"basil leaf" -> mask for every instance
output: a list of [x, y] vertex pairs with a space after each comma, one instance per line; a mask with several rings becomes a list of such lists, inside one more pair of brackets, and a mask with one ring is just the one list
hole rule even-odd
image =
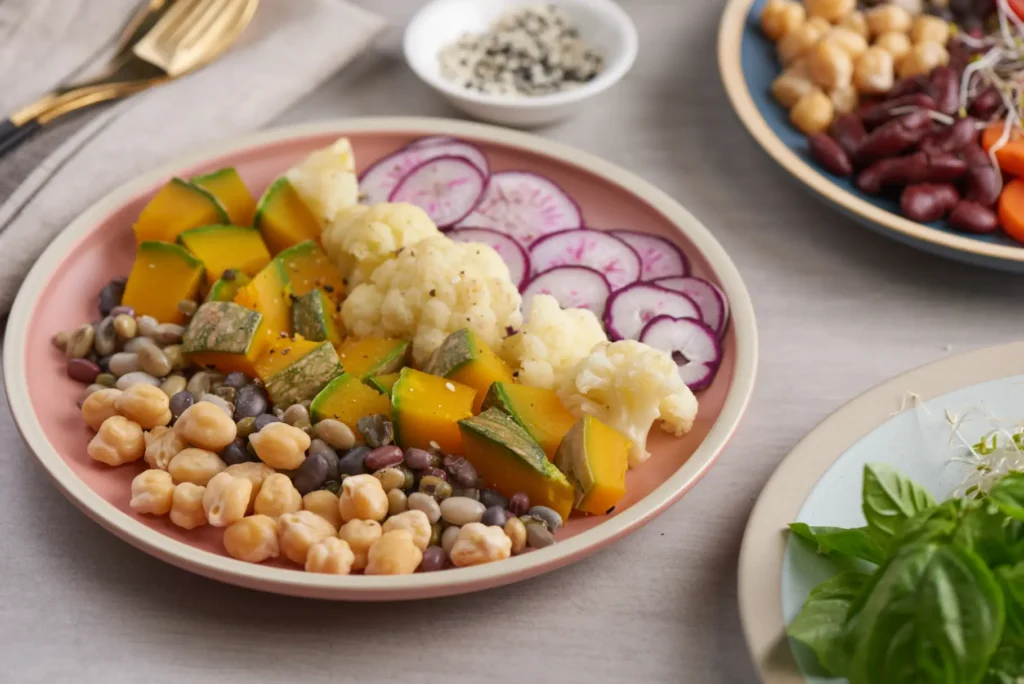
[[987, 498], [1004, 514], [1014, 519], [1024, 521], [1024, 473], [1014, 472], [1004, 476], [996, 482], [989, 492]]
[[989, 669], [982, 684], [1019, 684], [1024, 678], [1024, 657], [1019, 648], [1012, 646], [1002, 646], [993, 656], [989, 665]]
[[[996, 576], [1003, 594], [1006, 611], [1006, 621], [1003, 634], [1003, 644], [1015, 644], [1019, 649], [1024, 649], [1024, 562], [1011, 567], [1005, 566], [996, 569]], [[1024, 661], [1024, 653], [1022, 653], [1019, 660]]]
[[904, 546], [878, 572], [878, 577], [857, 611], [851, 605], [846, 644], [851, 654], [848, 674], [851, 684], [956, 683], [978, 683], [987, 671], [989, 659], [998, 647], [1004, 621], [1003, 595], [993, 575], [976, 554], [959, 546], [929, 543]]
[[869, 527], [885, 538], [893, 538], [902, 523], [919, 513], [936, 505], [934, 500], [928, 492], [895, 469], [885, 464], [866, 464], [864, 471], [862, 497], [862, 508]]
[[869, 576], [858, 572], [844, 572], [815, 587], [802, 607], [800, 612], [789, 626], [787, 632], [790, 637], [808, 646], [816, 655], [820, 664], [833, 676], [843, 676], [848, 665], [843, 642], [845, 623], [850, 606], [867, 582]]
[[985, 500], [964, 502], [965, 510], [953, 538], [954, 543], [975, 552], [991, 567], [1014, 564], [1024, 560], [1024, 522], [1007, 517], [994, 505]]
[[793, 523], [788, 526], [795, 535], [817, 545], [817, 551], [822, 554], [836, 553], [845, 556], [864, 560], [879, 565], [884, 561], [884, 551], [877, 541], [869, 534], [867, 527], [848, 529], [833, 527], [811, 527], [803, 523]]
[[901, 525], [898, 532], [892, 540], [891, 544], [892, 548], [916, 543], [937, 542], [948, 542], [953, 538], [964, 510], [963, 499], [951, 499], [933, 508], [927, 509], [918, 513]]

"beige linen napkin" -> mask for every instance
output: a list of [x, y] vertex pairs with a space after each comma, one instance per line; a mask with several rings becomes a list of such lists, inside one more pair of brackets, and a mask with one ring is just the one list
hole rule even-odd
[[[162, 163], [210, 143], [259, 128], [315, 88], [364, 49], [384, 25], [381, 19], [342, 0], [262, 0], [254, 19], [236, 46], [208, 68], [69, 123], [0, 160], [0, 315], [8, 311], [24, 277], [44, 248], [76, 215], [117, 186]], [[126, 18], [135, 8], [138, 0], [0, 0], [0, 113], [8, 113], [69, 76], [101, 61]]]

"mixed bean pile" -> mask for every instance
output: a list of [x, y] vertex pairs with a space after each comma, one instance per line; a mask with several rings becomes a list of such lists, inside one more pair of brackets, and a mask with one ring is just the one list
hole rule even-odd
[[[946, 220], [953, 229], [974, 234], [993, 233], [1005, 222], [1000, 201], [1004, 179], [982, 137], [986, 128], [1007, 114], [1001, 91], [970, 67], [990, 46], [984, 39], [985, 21], [995, 21], [996, 2], [989, 0], [973, 2], [873, 2], [861, 8], [852, 0], [770, 0], [761, 18], [767, 35], [778, 40], [779, 58], [787, 68], [772, 85], [774, 96], [791, 109], [791, 119], [808, 137], [808, 154], [825, 169], [836, 176], [853, 177], [857, 188], [868, 194], [898, 198], [902, 214], [917, 222]], [[837, 93], [849, 85], [856, 95], [840, 104]]]
[[[121, 303], [125, 280], [116, 278], [100, 291], [99, 320], [56, 335], [52, 342], [65, 356], [68, 377], [88, 385], [80, 401], [82, 419], [95, 434], [86, 450], [92, 459], [112, 467], [142, 461], [148, 467], [132, 480], [130, 506], [138, 514], [169, 517], [170, 523], [189, 530], [206, 525], [224, 528], [223, 547], [233, 558], [256, 563], [281, 556], [313, 573], [403, 574], [477, 565], [553, 544], [563, 522], [556, 510], [532, 504], [524, 492], [508, 497], [482, 487], [476, 470], [466, 458], [416, 448], [402, 449], [393, 443], [393, 426], [386, 415], [366, 416], [357, 422], [359, 437], [344, 423], [330, 418], [311, 424], [308, 401], [284, 407], [272, 404], [261, 381], [236, 372], [226, 374], [185, 365], [179, 347], [185, 328], [139, 315]], [[186, 299], [178, 307], [187, 318], [196, 311], [197, 303]]]

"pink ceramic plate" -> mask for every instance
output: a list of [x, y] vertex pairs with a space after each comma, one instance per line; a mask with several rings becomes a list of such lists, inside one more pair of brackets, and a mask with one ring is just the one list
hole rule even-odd
[[[599, 159], [542, 138], [483, 125], [435, 119], [387, 118], [319, 123], [269, 131], [207, 150], [157, 169], [115, 191], [80, 216], [53, 242], [26, 278], [9, 317], [4, 356], [6, 390], [14, 418], [25, 440], [63, 493], [98, 523], [140, 549], [185, 569], [241, 586], [301, 596], [354, 600], [390, 600], [458, 594], [522, 580], [578, 560], [641, 526], [683, 495], [710, 467], [736, 429], [753, 388], [757, 357], [755, 320], [749, 295], [733, 263], [707, 229], [667, 195], [637, 177]], [[332, 576], [300, 572], [283, 565], [256, 565], [233, 560], [222, 551], [219, 529], [184, 531], [164, 519], [136, 515], [128, 509], [129, 485], [138, 467], [111, 469], [91, 461], [85, 451], [89, 436], [74, 402], [82, 387], [64, 376], [61, 359], [48, 340], [63, 327], [95, 318], [97, 290], [111, 277], [127, 274], [135, 251], [131, 225], [150, 196], [173, 174], [187, 177], [230, 165], [236, 167], [252, 191], [259, 194], [275, 177], [312, 150], [345, 135], [351, 139], [361, 169], [419, 136], [448, 135], [469, 139], [486, 152], [494, 170], [527, 169], [550, 177], [580, 203], [587, 225], [603, 229], [632, 228], [671, 238], [689, 254], [695, 273], [716, 282], [728, 296], [733, 318], [724, 340], [725, 358], [714, 384], [700, 395], [700, 415], [693, 432], [679, 440], [655, 430], [651, 440], [652, 460], [628, 476], [628, 495], [612, 516], [570, 519], [554, 546], [485, 566], [398, 577]]]

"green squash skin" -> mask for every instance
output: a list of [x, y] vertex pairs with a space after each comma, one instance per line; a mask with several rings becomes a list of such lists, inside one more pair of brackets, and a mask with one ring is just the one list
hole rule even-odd
[[[321, 248], [315, 240], [306, 240], [289, 247], [277, 254], [274, 258], [279, 261], [283, 262], [290, 258], [302, 256], [311, 251], [315, 251]], [[259, 207], [257, 210], [257, 216], [259, 216]], [[269, 195], [270, 190], [267, 191]]]
[[191, 319], [183, 336], [181, 350], [183, 354], [206, 352], [214, 352], [243, 355], [247, 354], [254, 341], [262, 319], [260, 313], [230, 302], [222, 301], [210, 301], [201, 305]]
[[568, 486], [567, 478], [547, 458], [543, 449], [512, 417], [496, 408], [491, 408], [474, 417], [459, 421], [460, 429], [497, 445], [505, 457], [513, 459], [540, 474], [545, 478], [562, 482]]
[[292, 303], [292, 328], [294, 333], [302, 336], [307, 340], [320, 342], [325, 341], [335, 342], [340, 339], [332, 316], [335, 306], [322, 290], [316, 289], [294, 299]]
[[186, 263], [190, 268], [204, 269], [203, 263], [197, 258], [180, 245], [159, 241], [144, 241], [138, 245], [138, 253], [144, 253], [161, 252], [170, 254]]
[[424, 372], [443, 377], [448, 377], [466, 364], [476, 359], [476, 351], [478, 347], [473, 333], [467, 329], [461, 329], [447, 336], [440, 347], [432, 355]]
[[239, 175], [234, 167], [226, 167], [210, 173], [192, 177], [190, 181], [193, 184], [202, 187], [204, 183], [217, 179], [223, 176], [232, 176], [236, 177], [241, 181]]
[[232, 302], [237, 292], [251, 281], [250, 277], [243, 273], [235, 271], [236, 275], [233, 280], [225, 280], [223, 276], [214, 283], [206, 297], [206, 301], [217, 301]]
[[230, 221], [226, 210], [219, 200], [210, 192], [201, 186], [178, 177], [172, 177], [169, 183], [171, 183], [182, 186], [190, 192], [200, 195], [210, 203], [218, 213], [218, 223], [223, 224], [229, 224]]
[[555, 455], [555, 465], [566, 477], [573, 486], [575, 492], [574, 501], [574, 508], [580, 505], [586, 496], [594, 486], [594, 477], [590, 467], [590, 463], [586, 450], [586, 420], [580, 419], [565, 435]]
[[[378, 375], [373, 377], [365, 378], [363, 382], [377, 391], [381, 394], [390, 396], [394, 385], [397, 384], [397, 380], [389, 386], [384, 384], [380, 380]], [[381, 374], [385, 376], [389, 374]]]
[[266, 388], [274, 404], [284, 409], [293, 404], [317, 397], [332, 381], [342, 374], [342, 369], [333, 345], [328, 342], [323, 342], [315, 349], [301, 359], [266, 379]]

